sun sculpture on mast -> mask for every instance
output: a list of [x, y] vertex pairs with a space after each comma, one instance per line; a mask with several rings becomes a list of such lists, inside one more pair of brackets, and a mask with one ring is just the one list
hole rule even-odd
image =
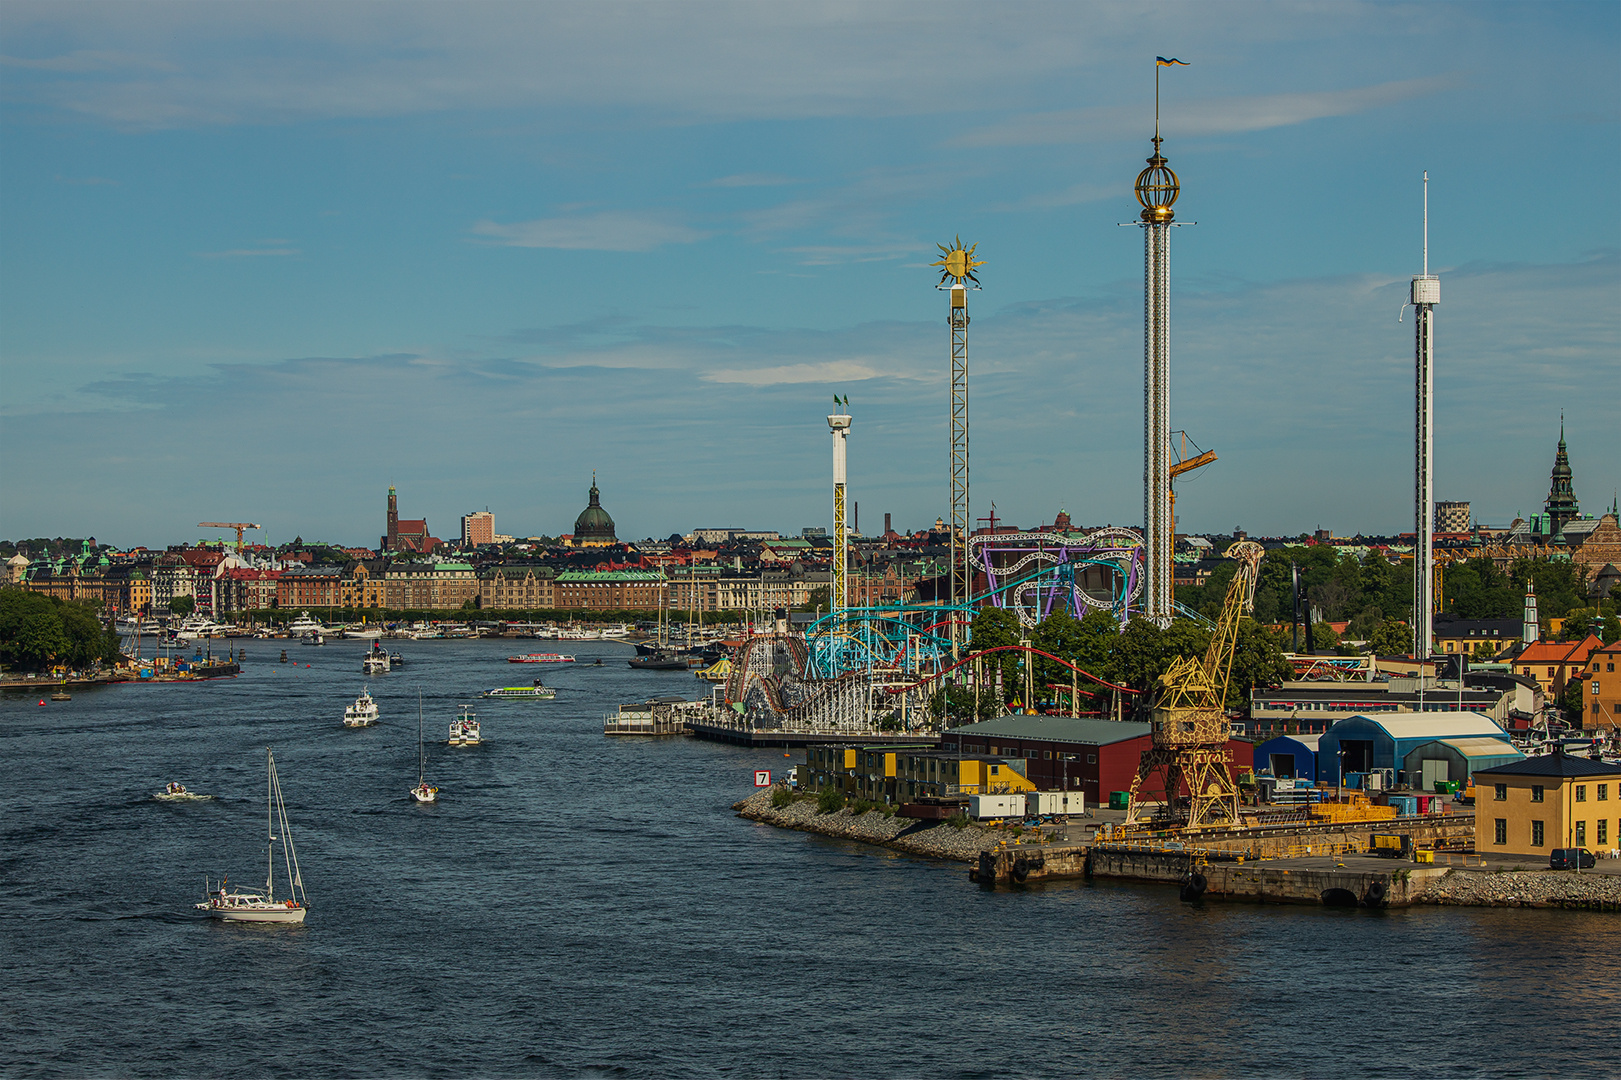
[[949, 279], [951, 283], [960, 285], [965, 279], [976, 286], [980, 284], [974, 272], [978, 267], [984, 265], [984, 261], [972, 258], [978, 243], [964, 248], [959, 235], [952, 246], [936, 245], [942, 253], [942, 257], [929, 265], [942, 268], [941, 285], [946, 285]]

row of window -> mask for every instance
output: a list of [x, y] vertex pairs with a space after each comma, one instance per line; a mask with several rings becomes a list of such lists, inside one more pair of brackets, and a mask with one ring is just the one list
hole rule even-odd
[[[1545, 822], [1534, 819], [1531, 823], [1531, 847], [1545, 847]], [[1594, 843], [1600, 847], [1609, 844], [1609, 822], [1605, 819], [1600, 819], [1595, 822], [1595, 831]], [[1507, 820], [1499, 818], [1494, 821], [1494, 843], [1498, 846], [1507, 846]], [[1587, 821], [1577, 821], [1574, 825], [1574, 844], [1579, 847], [1586, 847], [1587, 841]]]
[[[1600, 783], [1595, 785], [1596, 801], [1609, 801], [1609, 783]], [[1531, 785], [1531, 802], [1540, 803], [1545, 801], [1545, 787], [1541, 785]], [[1574, 787], [1574, 798], [1576, 802], [1587, 802], [1588, 784], [1579, 784]], [[1494, 785], [1494, 801], [1507, 801], [1508, 785], [1501, 783]]]

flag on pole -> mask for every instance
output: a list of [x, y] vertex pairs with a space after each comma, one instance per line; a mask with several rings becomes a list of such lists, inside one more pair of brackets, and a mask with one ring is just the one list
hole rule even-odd
[[1160, 56], [1156, 58], [1156, 66], [1170, 66], [1174, 65], [1189, 66], [1187, 63], [1175, 58], [1167, 58]]

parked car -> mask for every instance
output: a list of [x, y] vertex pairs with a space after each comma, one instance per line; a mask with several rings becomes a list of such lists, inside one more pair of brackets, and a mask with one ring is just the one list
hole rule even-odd
[[1595, 867], [1596, 861], [1594, 854], [1586, 848], [1561, 848], [1552, 850], [1550, 857], [1550, 870], [1587, 869]]

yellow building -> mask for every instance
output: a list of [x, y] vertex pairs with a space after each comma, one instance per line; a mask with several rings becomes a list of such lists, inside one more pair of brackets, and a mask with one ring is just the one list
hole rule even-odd
[[1546, 861], [1552, 849], [1570, 847], [1611, 850], [1621, 844], [1621, 765], [1556, 752], [1475, 772], [1476, 851], [1481, 854], [1520, 855]]
[[1037, 790], [1024, 773], [1025, 761], [992, 756], [939, 751], [930, 746], [886, 746], [814, 745], [806, 748], [806, 759], [800, 775], [801, 789], [816, 792], [830, 787], [854, 798], [896, 803], [913, 801], [919, 798], [979, 794], [997, 794]]

